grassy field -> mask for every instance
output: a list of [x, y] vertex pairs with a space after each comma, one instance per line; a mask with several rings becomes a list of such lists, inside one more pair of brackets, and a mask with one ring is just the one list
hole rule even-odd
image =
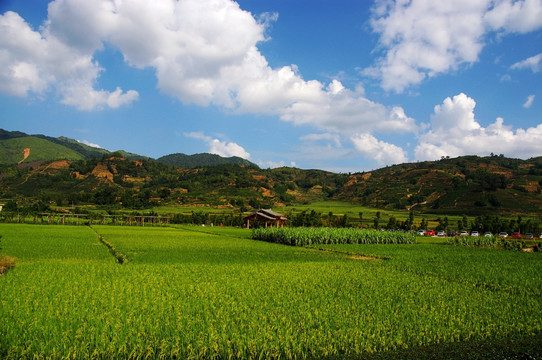
[[[63, 226], [0, 224], [2, 254], [18, 258], [17, 266], [0, 278], [0, 359], [81, 358], [183, 359], [240, 358], [412, 359], [427, 358], [540, 358], [542, 341], [542, 254], [456, 247], [436, 244], [390, 245], [321, 245], [316, 248], [293, 247], [251, 240], [249, 230], [215, 227], [148, 228], [111, 226]], [[130, 260], [127, 264], [120, 265], [99, 238], [104, 239]], [[373, 260], [360, 261], [360, 255], [371, 255]]]

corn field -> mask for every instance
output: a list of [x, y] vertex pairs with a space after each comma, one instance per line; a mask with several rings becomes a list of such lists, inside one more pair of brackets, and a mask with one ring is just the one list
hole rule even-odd
[[416, 235], [404, 232], [393, 232], [348, 228], [259, 228], [253, 230], [252, 239], [288, 245], [299, 246], [334, 244], [414, 244], [416, 241]]

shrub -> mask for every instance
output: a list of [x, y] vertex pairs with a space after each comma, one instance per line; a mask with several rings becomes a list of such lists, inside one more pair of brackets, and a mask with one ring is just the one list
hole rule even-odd
[[[3, 255], [0, 254], [0, 275], [1, 275], [6, 272], [10, 269], [14, 267], [15, 267], [16, 259], [12, 257]], [[0, 243], [1, 241], [2, 236], [0, 234]], [[0, 249], [1, 251], [1, 246]]]
[[16, 259], [12, 257], [3, 255], [0, 255], [0, 275], [1, 275], [6, 272], [10, 269], [14, 267], [15, 267], [16, 261]]

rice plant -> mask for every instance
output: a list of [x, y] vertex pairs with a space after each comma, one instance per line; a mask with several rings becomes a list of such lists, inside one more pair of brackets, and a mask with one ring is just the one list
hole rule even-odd
[[[452, 346], [504, 339], [518, 335], [532, 337], [542, 333], [541, 255], [433, 245], [343, 244], [318, 246], [354, 252], [381, 254], [390, 259], [385, 261], [361, 261], [302, 247], [285, 246], [235, 237], [211, 235], [183, 229], [98, 226], [93, 228], [6, 224], [0, 224], [4, 252], [19, 259], [18, 266], [0, 278], [0, 359], [79, 359], [102, 358], [135, 359], [270, 359], [359, 358], [420, 348], [420, 356], [428, 346], [433, 352], [441, 344]], [[97, 236], [102, 237], [130, 260], [120, 265]], [[525, 283], [514, 283], [514, 278], [528, 273]]]

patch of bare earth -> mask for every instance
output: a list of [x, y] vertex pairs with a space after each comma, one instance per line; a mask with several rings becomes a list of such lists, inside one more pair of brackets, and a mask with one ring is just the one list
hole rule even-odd
[[540, 183], [536, 181], [529, 181], [527, 185], [523, 185], [526, 191], [531, 192], [535, 192], [538, 190]]
[[275, 196], [274, 195], [270, 190], [263, 187], [262, 186], [259, 190], [262, 195], [262, 196], [271, 198]]
[[83, 175], [76, 171], [74, 173], [73, 171], [73, 176], [74, 174], [75, 178], [79, 180], [84, 179], [88, 177], [87, 175]]
[[96, 177], [99, 178], [104, 178], [110, 181], [113, 181], [113, 175], [108, 169], [106, 165], [100, 163], [96, 165], [91, 174]]
[[[53, 170], [60, 170], [69, 168], [70, 162], [66, 160], [57, 160], [59, 161], [54, 161], [44, 166], [39, 165], [41, 162], [39, 161], [26, 164], [26, 165], [33, 164], [37, 164], [36, 168], [32, 171], [28, 173], [25, 179], [22, 184], [26, 183], [30, 177], [36, 173], [41, 173], [50, 174], [56, 172]], [[22, 169], [25, 165], [21, 164], [17, 166]]]
[[59, 161], [55, 161], [47, 165], [43, 170], [52, 169], [58, 170], [63, 169], [68, 169], [70, 165], [70, 162], [66, 160], [57, 160]]
[[25, 160], [27, 159], [30, 154], [30, 148], [25, 148], [23, 151], [23, 159], [18, 162], [18, 164], [20, 164]]
[[148, 176], [144, 178], [142, 177], [133, 177], [128, 175], [124, 175], [122, 178], [123, 182], [142, 183], [146, 182], [151, 181], [151, 178]]

